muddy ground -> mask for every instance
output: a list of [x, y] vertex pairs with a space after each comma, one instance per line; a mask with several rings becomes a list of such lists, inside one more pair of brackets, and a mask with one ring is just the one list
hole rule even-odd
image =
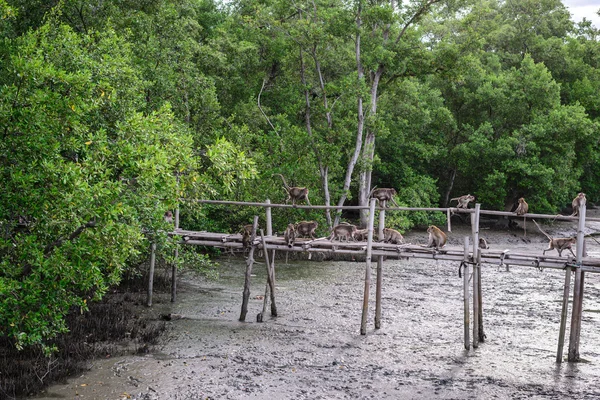
[[[276, 261], [276, 304], [280, 315], [257, 324], [255, 317], [262, 307], [266, 277], [265, 264], [255, 264], [247, 323], [239, 322], [245, 264], [240, 258], [222, 258], [221, 280], [209, 281], [188, 275], [182, 278], [176, 304], [170, 304], [166, 295], [157, 297], [151, 310], [139, 309], [143, 313], [181, 314], [184, 318], [168, 322], [168, 329], [159, 346], [148, 354], [127, 356], [91, 361], [88, 371], [64, 384], [51, 386], [35, 399], [79, 398], [83, 399], [500, 399], [600, 399], [600, 313], [600, 274], [587, 274], [580, 351], [583, 362], [555, 364], [564, 276], [563, 271], [515, 267], [508, 272], [493, 265], [484, 265], [482, 271], [484, 327], [488, 339], [477, 349], [463, 350], [462, 284], [456, 262], [387, 259], [384, 266], [382, 328], [374, 330], [374, 286], [370, 303], [368, 333], [363, 337], [359, 333], [364, 285], [365, 262]], [[541, 252], [547, 241], [528, 226], [528, 241], [523, 240], [521, 230], [499, 232], [482, 229], [481, 236], [486, 237], [493, 249], [518, 248]], [[458, 245], [470, 227], [454, 225], [449, 245]], [[574, 223], [563, 223], [549, 230], [573, 233]], [[425, 241], [424, 232], [413, 232], [405, 237], [413, 243]], [[588, 239], [588, 252], [600, 254], [600, 245]]]

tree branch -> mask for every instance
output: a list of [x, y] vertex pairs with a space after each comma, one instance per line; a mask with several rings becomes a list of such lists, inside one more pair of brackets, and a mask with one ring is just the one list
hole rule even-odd
[[[76, 229], [73, 233], [70, 234], [67, 240], [72, 241], [82, 234], [85, 229], [92, 228], [96, 226], [96, 220], [92, 220]], [[44, 250], [44, 255], [49, 256], [52, 251], [56, 248], [61, 246], [66, 240], [61, 238], [47, 245]]]

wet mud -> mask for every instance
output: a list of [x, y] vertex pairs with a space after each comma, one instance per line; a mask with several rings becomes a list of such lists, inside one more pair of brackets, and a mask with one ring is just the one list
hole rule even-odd
[[[183, 318], [167, 322], [167, 331], [156, 348], [148, 354], [127, 356], [93, 361], [89, 370], [61, 385], [53, 385], [35, 398], [42, 399], [323, 399], [600, 399], [600, 309], [600, 274], [587, 274], [580, 351], [583, 362], [556, 364], [556, 358], [564, 277], [563, 271], [512, 266], [509, 272], [492, 265], [482, 265], [484, 328], [487, 338], [477, 349], [465, 350], [463, 346], [463, 310], [462, 283], [456, 262], [388, 259], [384, 263], [382, 329], [374, 330], [375, 286], [371, 287], [368, 332], [363, 336], [359, 334], [364, 286], [365, 262], [276, 261], [276, 301], [279, 317], [273, 318], [267, 313], [263, 323], [256, 323], [256, 316], [262, 309], [266, 278], [265, 264], [255, 264], [247, 322], [239, 322], [245, 267], [243, 259], [225, 258], [220, 261], [222, 268], [220, 281], [208, 281], [190, 276], [182, 277], [176, 305], [165, 302], [154, 306], [156, 314], [181, 314]], [[545, 248], [545, 239], [528, 231], [528, 239], [523, 241], [522, 232], [496, 234], [489, 231], [481, 231], [493, 248]], [[451, 244], [458, 244], [463, 236], [458, 228], [451, 235]], [[423, 233], [406, 234], [407, 240], [424, 241]], [[564, 356], [568, 352], [568, 323]], [[587, 251], [599, 251], [591, 242]]]

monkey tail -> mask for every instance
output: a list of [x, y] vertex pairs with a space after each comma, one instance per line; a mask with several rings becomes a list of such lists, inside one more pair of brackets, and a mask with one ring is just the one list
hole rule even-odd
[[290, 189], [283, 175], [278, 173], [276, 174], [272, 174], [272, 176], [278, 175], [279, 176], [280, 176], [283, 182], [284, 186], [289, 193], [289, 191]]
[[374, 186], [369, 193], [368, 197], [366, 198], [371, 198], [372, 195], [374, 191], [377, 187], [378, 186]]
[[539, 225], [535, 220], [536, 219], [532, 219], [532, 220], [540, 231], [542, 233], [550, 240], [552, 240], [554, 239], [550, 236], [544, 231], [543, 231]]

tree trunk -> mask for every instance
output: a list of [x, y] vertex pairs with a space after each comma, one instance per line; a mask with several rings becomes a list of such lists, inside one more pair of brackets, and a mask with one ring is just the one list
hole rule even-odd
[[[362, 148], [364, 125], [364, 120], [363, 99], [361, 94], [359, 93], [357, 97], [357, 128], [354, 152], [347, 166], [342, 193], [337, 206], [343, 206], [349, 189], [354, 168], [357, 162]], [[356, 24], [357, 24], [357, 30], [355, 44], [355, 54], [357, 66], [358, 78], [358, 84], [364, 79], [364, 73], [361, 61], [361, 37], [360, 30], [362, 22], [361, 18], [362, 4], [360, 1], [358, 5]], [[338, 224], [341, 216], [341, 210], [337, 210], [335, 217], [334, 226]]]
[[[359, 192], [358, 196], [359, 200], [359, 205], [366, 206], [368, 202], [368, 198], [371, 188], [372, 167], [374, 158], [375, 148], [375, 139], [376, 135], [372, 128], [368, 128], [366, 138], [363, 149], [363, 157], [365, 168], [365, 170], [360, 172], [359, 187]], [[373, 80], [370, 92], [370, 111], [371, 117], [375, 116], [377, 112], [378, 91], [379, 83], [384, 71], [384, 67], [380, 65], [373, 77]], [[368, 221], [368, 210], [360, 210], [360, 225], [364, 227]]]
[[447, 190], [445, 194], [444, 201], [443, 203], [445, 207], [448, 207], [450, 199], [450, 194], [453, 188], [453, 186], [457, 172], [457, 168], [455, 166], [452, 171], [451, 173], [450, 180]]
[[[330, 198], [328, 184], [328, 167], [324, 165], [319, 149], [314, 140], [311, 121], [311, 114], [310, 95], [306, 81], [305, 74], [305, 67], [302, 49], [300, 50], [301, 74], [301, 80], [305, 89], [304, 93], [306, 105], [305, 114], [305, 120], [307, 133], [310, 139], [311, 145], [316, 156], [318, 163], [322, 186], [326, 206], [330, 205]], [[328, 208], [326, 211], [326, 217], [329, 228], [332, 228], [331, 213]]]

